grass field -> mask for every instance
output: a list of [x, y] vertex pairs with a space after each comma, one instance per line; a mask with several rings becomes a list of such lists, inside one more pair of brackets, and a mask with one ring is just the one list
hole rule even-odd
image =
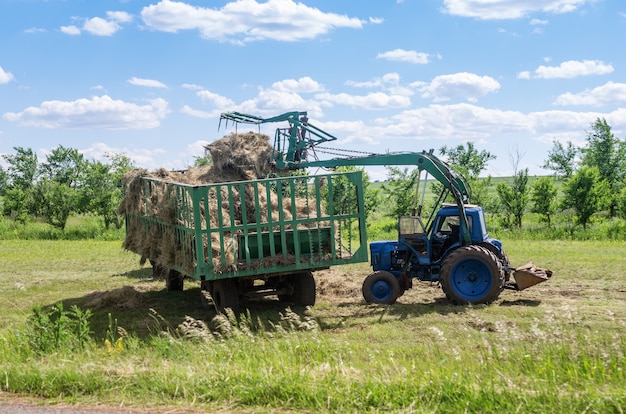
[[[38, 403], [120, 407], [161, 411], [292, 412], [413, 412], [538, 413], [557, 412], [622, 413], [626, 405], [626, 259], [626, 242], [503, 240], [513, 265], [531, 261], [555, 271], [552, 280], [523, 292], [506, 291], [490, 306], [460, 307], [447, 304], [439, 287], [418, 283], [392, 306], [365, 305], [360, 293], [361, 282], [368, 272], [368, 264], [346, 266], [317, 273], [318, 301], [313, 309], [285, 309], [276, 301], [254, 302], [241, 317], [216, 317], [214, 310], [203, 307], [197, 283], [187, 283], [184, 292], [164, 292], [163, 281], [153, 280], [149, 268], [139, 268], [137, 256], [121, 250], [119, 241], [46, 241], [0, 240], [0, 383], [2, 399], [34, 400]], [[48, 313], [63, 303], [62, 316], [87, 319], [70, 311], [73, 305], [93, 313], [89, 320], [90, 333], [85, 341], [60, 340], [44, 351], [33, 333], [58, 339], [68, 327], [51, 321], [34, 325], [33, 308], [40, 305]]]

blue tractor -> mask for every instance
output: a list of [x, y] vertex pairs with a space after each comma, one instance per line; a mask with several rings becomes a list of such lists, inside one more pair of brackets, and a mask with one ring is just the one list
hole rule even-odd
[[[552, 271], [536, 267], [532, 263], [513, 269], [499, 239], [489, 238], [483, 208], [469, 203], [469, 188], [464, 179], [450, 168], [448, 164], [434, 155], [433, 151], [374, 154], [351, 150], [343, 150], [347, 155], [338, 158], [320, 159], [318, 153], [338, 154], [341, 149], [320, 147], [322, 143], [337, 139], [310, 123], [306, 112], [289, 112], [269, 119], [236, 112], [222, 113], [221, 120], [255, 125], [271, 122], [288, 122], [288, 127], [276, 129], [271, 163], [278, 169], [283, 170], [316, 167], [334, 168], [342, 166], [416, 166], [420, 172], [415, 195], [415, 206], [410, 215], [398, 217], [398, 240], [370, 242], [372, 273], [365, 278], [362, 288], [363, 297], [368, 303], [393, 304], [412, 284], [413, 279], [439, 283], [448, 299], [455, 304], [485, 304], [495, 301], [504, 289], [521, 290], [550, 279]], [[430, 176], [438, 181], [443, 188], [428, 219], [422, 218], [425, 191]]]
[[[425, 226], [420, 216], [403, 216], [399, 218], [398, 228], [399, 236], [397, 241], [378, 241], [370, 243], [371, 260], [373, 271], [365, 280], [363, 286], [363, 295], [367, 302], [387, 304], [392, 303], [408, 289], [412, 286], [412, 280], [439, 282], [448, 299], [456, 304], [475, 303], [489, 303], [496, 299], [506, 286], [515, 287], [509, 281], [512, 269], [500, 241], [489, 237], [486, 229], [483, 209], [479, 206], [465, 205], [461, 211], [457, 205], [445, 203], [439, 208], [430, 226]], [[468, 226], [462, 226], [463, 215], [467, 220]], [[469, 235], [469, 243], [465, 242], [465, 235]]]

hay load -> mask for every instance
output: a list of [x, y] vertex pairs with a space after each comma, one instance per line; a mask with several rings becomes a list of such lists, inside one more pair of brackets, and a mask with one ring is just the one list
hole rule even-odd
[[[168, 185], [168, 183], [178, 183], [194, 185], [247, 181], [265, 177], [271, 172], [270, 158], [273, 150], [267, 135], [249, 132], [242, 134], [230, 134], [206, 146], [212, 157], [212, 165], [207, 167], [191, 168], [183, 172], [171, 171], [162, 168], [151, 172], [144, 169], [137, 169], [125, 174], [125, 194], [118, 210], [120, 214], [137, 217], [148, 215], [169, 226], [149, 225], [139, 219], [127, 221], [126, 239], [123, 244], [124, 248], [140, 254], [142, 264], [148, 259], [166, 271], [178, 265], [191, 274], [195, 266], [194, 237], [170, 230], [177, 226], [193, 228], [193, 205], [185, 187]], [[279, 203], [276, 193], [268, 191], [261, 182], [254, 185], [214, 187], [208, 188], [206, 198], [200, 208], [202, 228], [216, 228], [255, 222], [260, 216], [262, 221], [269, 215], [276, 217], [280, 215], [286, 220], [290, 220], [295, 216], [311, 217], [315, 212], [305, 200], [286, 198]], [[214, 271], [226, 271], [235, 264], [236, 234], [222, 234], [221, 239], [216, 232], [204, 240], [205, 251], [212, 256]], [[226, 263], [221, 259], [222, 249], [226, 255]], [[146, 181], [145, 178], [154, 178], [160, 181]], [[249, 208], [256, 205], [257, 209]]]

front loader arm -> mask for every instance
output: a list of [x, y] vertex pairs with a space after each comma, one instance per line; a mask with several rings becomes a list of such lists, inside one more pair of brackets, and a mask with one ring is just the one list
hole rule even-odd
[[290, 112], [270, 118], [265, 118], [237, 112], [222, 113], [219, 121], [260, 125], [265, 123], [288, 122], [288, 128], [278, 128], [275, 135], [274, 150], [271, 161], [277, 169], [285, 170], [312, 167], [320, 167], [333, 168], [344, 166], [396, 166], [401, 165], [417, 167], [421, 171], [425, 171], [443, 185], [445, 190], [451, 193], [458, 207], [464, 238], [464, 243], [469, 244], [470, 240], [468, 221], [464, 207], [469, 202], [470, 190], [464, 179], [454, 173], [448, 164], [434, 155], [433, 150], [420, 152], [402, 152], [350, 157], [308, 161], [302, 153], [308, 148], [312, 148], [324, 142], [336, 140], [336, 137], [309, 123], [306, 112]]

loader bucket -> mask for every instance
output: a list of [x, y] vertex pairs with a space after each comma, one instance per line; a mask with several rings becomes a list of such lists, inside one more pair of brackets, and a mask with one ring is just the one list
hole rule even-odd
[[513, 272], [513, 276], [516, 282], [517, 291], [521, 291], [535, 285], [546, 281], [550, 279], [553, 272], [550, 270], [537, 267], [531, 262], [516, 268]]

